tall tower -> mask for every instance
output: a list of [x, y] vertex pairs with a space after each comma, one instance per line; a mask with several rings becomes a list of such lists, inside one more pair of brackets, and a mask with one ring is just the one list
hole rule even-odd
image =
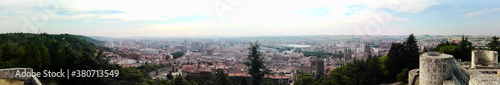
[[365, 58], [371, 57], [372, 51], [371, 53], [370, 42], [366, 41], [368, 42], [365, 42], [365, 46], [364, 51], [365, 52], [364, 55]]
[[347, 47], [344, 51], [344, 56], [343, 57], [345, 62], [350, 62], [352, 59], [351, 54], [352, 56], [352, 50], [348, 48]]
[[313, 76], [317, 77], [315, 78], [319, 78], [323, 77], [325, 72], [324, 71], [324, 62], [325, 58], [323, 57], [316, 57], [318, 58], [314, 58], [310, 60], [312, 65], [311, 64], [311, 68]]

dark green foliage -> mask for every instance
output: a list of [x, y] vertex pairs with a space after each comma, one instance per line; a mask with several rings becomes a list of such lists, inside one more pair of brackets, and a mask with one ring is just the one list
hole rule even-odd
[[473, 44], [469, 41], [468, 42], [468, 37], [464, 37], [464, 35], [462, 35], [462, 39], [459, 44], [458, 47], [459, 47], [458, 51], [459, 52], [455, 54], [457, 55], [452, 55], [455, 57], [459, 59], [462, 59], [462, 61], [470, 61], [471, 59], [471, 53], [474, 48], [475, 47], [471, 45]]
[[217, 85], [211, 81], [206, 81], [206, 82], [201, 85]]
[[192, 85], [192, 83], [186, 80], [181, 76], [183, 75], [176, 75], [174, 79], [171, 81], [173, 85]]
[[329, 76], [328, 76], [327, 80], [334, 80], [330, 82], [324, 82], [327, 83], [331, 83], [344, 85], [345, 84], [365, 85], [368, 84], [378, 84], [388, 80], [386, 80], [385, 76], [386, 77], [381, 70], [379, 59], [380, 58], [375, 57], [371, 57], [364, 61], [354, 61], [344, 66], [339, 67], [333, 70]]
[[408, 58], [404, 58], [405, 63], [406, 61], [405, 67], [409, 68], [410, 69], [418, 68], [419, 66], [419, 55], [420, 55], [418, 51], [419, 51], [417, 44], [416, 38], [415, 38], [412, 33], [407, 39], [406, 42], [402, 43], [405, 45], [404, 51], [405, 55], [403, 56]]
[[311, 75], [313, 74], [305, 73], [307, 74], [303, 74], [297, 77], [301, 80], [296, 81], [294, 84], [295, 85], [315, 85], [314, 82], [315, 80], [313, 76]]
[[170, 73], [166, 75], [167, 78], [171, 80], [173, 79], [173, 76], [171, 72], [168, 72]]
[[150, 78], [150, 77], [145, 70], [137, 69], [128, 67], [126, 68], [122, 68], [120, 71], [121, 75], [120, 73], [119, 77], [126, 79], [128, 84], [132, 84], [136, 85], [142, 83], [143, 83], [143, 81], [149, 80], [146, 78]]
[[172, 53], [173, 57], [173, 59], [176, 59], [183, 56], [185, 53], [181, 51], [177, 51], [179, 52]]
[[499, 37], [494, 36], [494, 38], [493, 36], [491, 42], [487, 44], [487, 47], [491, 50], [493, 50], [498, 51], [500, 48], [500, 46]]
[[242, 79], [239, 84], [240, 85], [248, 85], [248, 81], [247, 83], [248, 80], [246, 78], [242, 78]]
[[147, 72], [149, 72], [154, 71], [158, 69], [158, 67], [152, 65], [146, 64], [144, 64], [136, 68], [139, 69], [143, 69]]
[[405, 81], [405, 83], [408, 77], [408, 69], [406, 68], [404, 69], [399, 73], [398, 73], [396, 77], [398, 81]]
[[371, 85], [383, 83], [388, 83], [393, 82], [399, 79], [403, 81], [407, 78], [408, 69], [418, 68], [418, 61], [419, 57], [417, 42], [414, 36], [410, 35], [404, 43], [393, 43], [389, 51], [388, 55], [381, 57], [371, 57], [364, 60], [356, 60], [343, 66], [336, 68], [332, 71], [330, 75], [317, 79], [307, 77], [308, 73], [299, 77], [304, 77], [299, 81], [297, 81], [293, 84], [298, 85], [306, 85], [310, 84], [315, 85]]
[[381, 70], [384, 71], [388, 71], [383, 73], [389, 73], [385, 75], [392, 76], [388, 79], [392, 80], [396, 80], [397, 73], [400, 73], [403, 69], [407, 68], [410, 69], [414, 69], [419, 67], [419, 58], [418, 47], [414, 36], [411, 34], [404, 43], [393, 43], [390, 49], [388, 55], [387, 53], [388, 59], [387, 57], [386, 62], [384, 62], [387, 70]]
[[220, 69], [216, 69], [212, 70], [217, 74], [215, 74], [216, 78], [215, 77], [216, 83], [218, 85], [232, 85], [230, 81], [227, 73], [224, 73], [224, 70], [219, 68]]
[[[493, 36], [491, 42], [487, 44], [487, 47], [490, 49], [488, 50], [492, 50], [495, 51], [500, 52], [500, 46], [499, 37], [494, 36], [494, 38]], [[500, 58], [497, 59], [500, 60]]]
[[167, 80], [156, 79], [154, 80], [152, 79], [148, 81], [147, 84], [150, 85], [171, 85], [169, 81]]
[[[105, 56], [103, 54], [103, 48], [88, 42], [90, 38], [85, 40], [75, 36], [67, 34], [54, 35], [44, 34], [11, 33], [7, 34], [0, 34], [0, 47], [2, 59], [0, 62], [0, 69], [5, 68], [31, 68], [37, 71], [44, 70], [59, 71], [60, 69], [83, 70], [119, 70], [120, 74], [118, 77], [90, 78], [72, 78], [68, 79], [64, 78], [52, 78], [56, 83], [64, 85], [124, 85], [147, 84], [153, 84], [158, 81], [151, 81], [151, 79], [145, 70], [133, 68], [123, 68], [115, 64], [108, 64], [109, 60], [104, 60]], [[44, 80], [49, 78], [42, 77], [39, 79]], [[96, 51], [100, 49], [100, 53]]]
[[2, 58], [3, 54], [2, 49], [0, 49], [0, 61], [2, 61]]
[[249, 68], [248, 74], [249, 73], [252, 77], [252, 84], [255, 85], [261, 85], [259, 84], [263, 83], [264, 77], [264, 75], [271, 73], [269, 72], [271, 71], [264, 66], [264, 62], [261, 58], [262, 55], [261, 55], [259, 51], [257, 51], [259, 48], [259, 46], [256, 41], [255, 43], [250, 43], [250, 46], [247, 48], [250, 50], [248, 55], [247, 60], [249, 60], [249, 62], [245, 63]]
[[198, 83], [193, 80], [190, 81], [191, 85], [198, 85]]
[[74, 36], [84, 40], [91, 43], [98, 45], [102, 43], [106, 43], [105, 42], [97, 40], [94, 39], [86, 36], [78, 35], [74, 35]]
[[403, 53], [403, 51], [404, 45], [399, 43], [393, 43], [390, 49], [388, 55], [387, 53], [388, 58], [386, 64], [388, 72], [390, 73], [389, 76], [394, 76], [390, 78], [391, 80], [395, 79], [396, 73], [398, 73], [406, 66], [404, 61], [404, 57], [405, 53]]
[[0, 44], [2, 44], [0, 47], [1, 51], [2, 49], [3, 56], [2, 54], [3, 60], [9, 60], [17, 56], [14, 55], [16, 55], [14, 50], [14, 46], [10, 43], [9, 42], [3, 43], [0, 42]]
[[304, 51], [303, 52], [304, 56], [309, 57], [309, 56], [324, 57], [330, 56], [336, 58], [342, 58], [343, 56], [343, 54], [336, 54], [330, 53], [318, 52]]
[[462, 39], [459, 44], [452, 43], [448, 42], [444, 42], [439, 44], [434, 48], [431, 49], [431, 51], [436, 51], [444, 53], [453, 55], [455, 58], [460, 59], [463, 61], [470, 61], [471, 59], [471, 53], [474, 48], [474, 47], [470, 41], [468, 41], [468, 38], [463, 36], [462, 34]]

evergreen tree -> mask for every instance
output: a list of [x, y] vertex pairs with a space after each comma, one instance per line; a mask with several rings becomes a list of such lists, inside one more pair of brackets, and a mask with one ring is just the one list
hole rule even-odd
[[262, 56], [259, 51], [257, 51], [259, 48], [259, 46], [256, 41], [255, 43], [250, 43], [250, 46], [247, 48], [250, 50], [247, 59], [247, 60], [251, 61], [246, 63], [246, 64], [249, 68], [248, 74], [249, 73], [252, 77], [252, 84], [254, 85], [258, 85], [263, 84], [263, 80], [265, 75], [270, 73], [270, 70], [265, 67], [264, 62], [261, 58]]
[[3, 54], [2, 49], [0, 49], [0, 61], [2, 61], [2, 58]]
[[244, 77], [243, 77], [239, 84], [240, 85], [248, 85], [247, 79]]
[[[499, 37], [494, 36], [494, 38], [493, 36], [491, 42], [487, 44], [487, 47], [490, 49], [488, 50], [492, 50], [495, 51], [500, 52], [500, 46]], [[497, 59], [500, 60], [500, 58]]]
[[215, 73], [216, 77], [216, 81], [217, 85], [231, 85], [230, 81], [228, 77], [228, 74], [223, 72], [225, 71], [224, 70], [219, 68], [220, 69], [215, 69], [213, 70], [216, 74]]
[[413, 34], [409, 34], [411, 35], [407, 38], [406, 42], [404, 42], [405, 47], [404, 50], [405, 56], [403, 56], [407, 58], [405, 58], [406, 64], [405, 62], [405, 67], [408, 68], [412, 69], [420, 67], [419, 66], [419, 55], [418, 51], [419, 51], [416, 39]]
[[9, 60], [16, 57], [14, 56], [16, 55], [14, 50], [14, 46], [10, 43], [8, 42], [6, 43], [5, 43], [0, 47], [2, 51], [3, 55], [2, 58], [3, 56], [3, 60]]
[[403, 59], [404, 55], [403, 50], [404, 45], [400, 43], [393, 43], [387, 55], [388, 57], [386, 65], [388, 69], [389, 73], [392, 73], [388, 76], [394, 76], [389, 78], [394, 79], [395, 75], [396, 76], [394, 73], [402, 72], [401, 71], [405, 66], [404, 62], [405, 63]]
[[500, 49], [499, 45], [500, 47], [499, 37], [494, 36], [494, 38], [493, 36], [491, 42], [487, 44], [487, 47], [491, 50], [498, 51]]
[[48, 49], [48, 48], [43, 45], [41, 45], [39, 49], [40, 51], [40, 53], [41, 57], [40, 55], [42, 62], [42, 64], [44, 68], [52, 66], [51, 65], [51, 60], [50, 55]]
[[459, 47], [457, 52], [454, 56], [453, 54], [454, 58], [456, 55], [456, 58], [462, 59], [462, 61], [470, 61], [471, 59], [471, 52], [473, 48], [474, 50], [474, 46], [472, 46], [472, 44], [469, 40], [468, 42], [468, 37], [466, 37], [463, 35], [462, 34], [462, 39], [459, 44], [458, 47]]

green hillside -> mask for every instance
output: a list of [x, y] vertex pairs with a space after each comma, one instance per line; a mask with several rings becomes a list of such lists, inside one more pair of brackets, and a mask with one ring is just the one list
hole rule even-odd
[[[40, 77], [43, 83], [50, 82], [65, 85], [107, 85], [112, 84], [121, 85], [125, 85], [148, 84], [151, 79], [147, 73], [143, 70], [132, 68], [123, 68], [115, 64], [109, 64], [104, 58], [102, 47], [100, 47], [92, 43], [99, 43], [99, 41], [83, 36], [78, 36], [67, 34], [60, 34], [56, 35], [48, 34], [13, 33], [12, 33], [0, 34], [0, 69], [7, 68], [31, 68], [38, 72], [45, 70], [58, 71], [61, 69], [66, 70], [66, 69], [91, 70], [119, 70], [120, 75], [116, 77], [108, 77], [100, 78], [96, 77], [84, 78], [72, 78], [68, 79], [64, 78], [52, 78]], [[97, 50], [101, 50], [98, 53]]]

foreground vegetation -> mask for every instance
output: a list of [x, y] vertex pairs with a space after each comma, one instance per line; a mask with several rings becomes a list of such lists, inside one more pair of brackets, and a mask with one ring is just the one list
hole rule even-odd
[[120, 74], [118, 77], [96, 78], [98, 77], [88, 78], [47, 78], [41, 77], [42, 82], [47, 83], [54, 83], [66, 85], [129, 85], [153, 83], [152, 80], [145, 70], [133, 68], [123, 68], [116, 64], [109, 64], [102, 52], [106, 49], [93, 44], [96, 43], [100, 43], [96, 40], [89, 40], [94, 42], [92, 43], [87, 41], [92, 38], [82, 38], [83, 36], [78, 36], [67, 34], [54, 35], [46, 34], [12, 33], [7, 34], [0, 34], [0, 69], [7, 68], [31, 68], [35, 71], [49, 70], [56, 71], [60, 69], [85, 70], [119, 70]]
[[[158, 66], [144, 65], [137, 68], [131, 67], [123, 68], [118, 65], [107, 63], [106, 56], [103, 55], [105, 48], [94, 45], [100, 42], [96, 40], [89, 40], [92, 38], [82, 38], [83, 36], [78, 36], [66, 34], [55, 35], [43, 34], [9, 33], [11, 34], [0, 34], [0, 69], [7, 68], [31, 68], [36, 71], [47, 70], [72, 69], [85, 70], [96, 69], [111, 70], [119, 70], [121, 74], [117, 77], [99, 78], [39, 78], [42, 80], [51, 80], [57, 84], [70, 85], [90, 85], [94, 84], [99, 85], [237, 85], [260, 84], [273, 84], [263, 79], [262, 75], [268, 74], [269, 70], [260, 70], [265, 68], [257, 50], [259, 47], [257, 43], [250, 45], [249, 49], [250, 51], [248, 57], [251, 61], [247, 64], [252, 72], [249, 73], [260, 81], [247, 82], [245, 78], [232, 79], [227, 77], [227, 73], [225, 73], [219, 69], [214, 70], [216, 77], [206, 76], [190, 76], [182, 77], [181, 75], [173, 76], [167, 76], [168, 80], [157, 80], [153, 79], [146, 73], [165, 66]], [[299, 80], [294, 83], [296, 85], [359, 85], [372, 84], [389, 83], [399, 81], [405, 82], [407, 77], [407, 72], [412, 69], [418, 68], [418, 57], [419, 55], [415, 37], [411, 34], [404, 43], [393, 43], [388, 54], [382, 57], [378, 56], [372, 57], [365, 60], [359, 60], [337, 68], [328, 75], [317, 79], [310, 74], [306, 74], [299, 76]], [[493, 37], [490, 43], [485, 48], [474, 48], [465, 36], [459, 44], [444, 42], [430, 50], [451, 54], [458, 59], [469, 60], [471, 50], [478, 49], [484, 49], [500, 51], [498, 37]], [[309, 55], [332, 55], [328, 54], [309, 52]], [[181, 57], [183, 53], [179, 52], [173, 57]], [[283, 85], [288, 83], [279, 83]]]

